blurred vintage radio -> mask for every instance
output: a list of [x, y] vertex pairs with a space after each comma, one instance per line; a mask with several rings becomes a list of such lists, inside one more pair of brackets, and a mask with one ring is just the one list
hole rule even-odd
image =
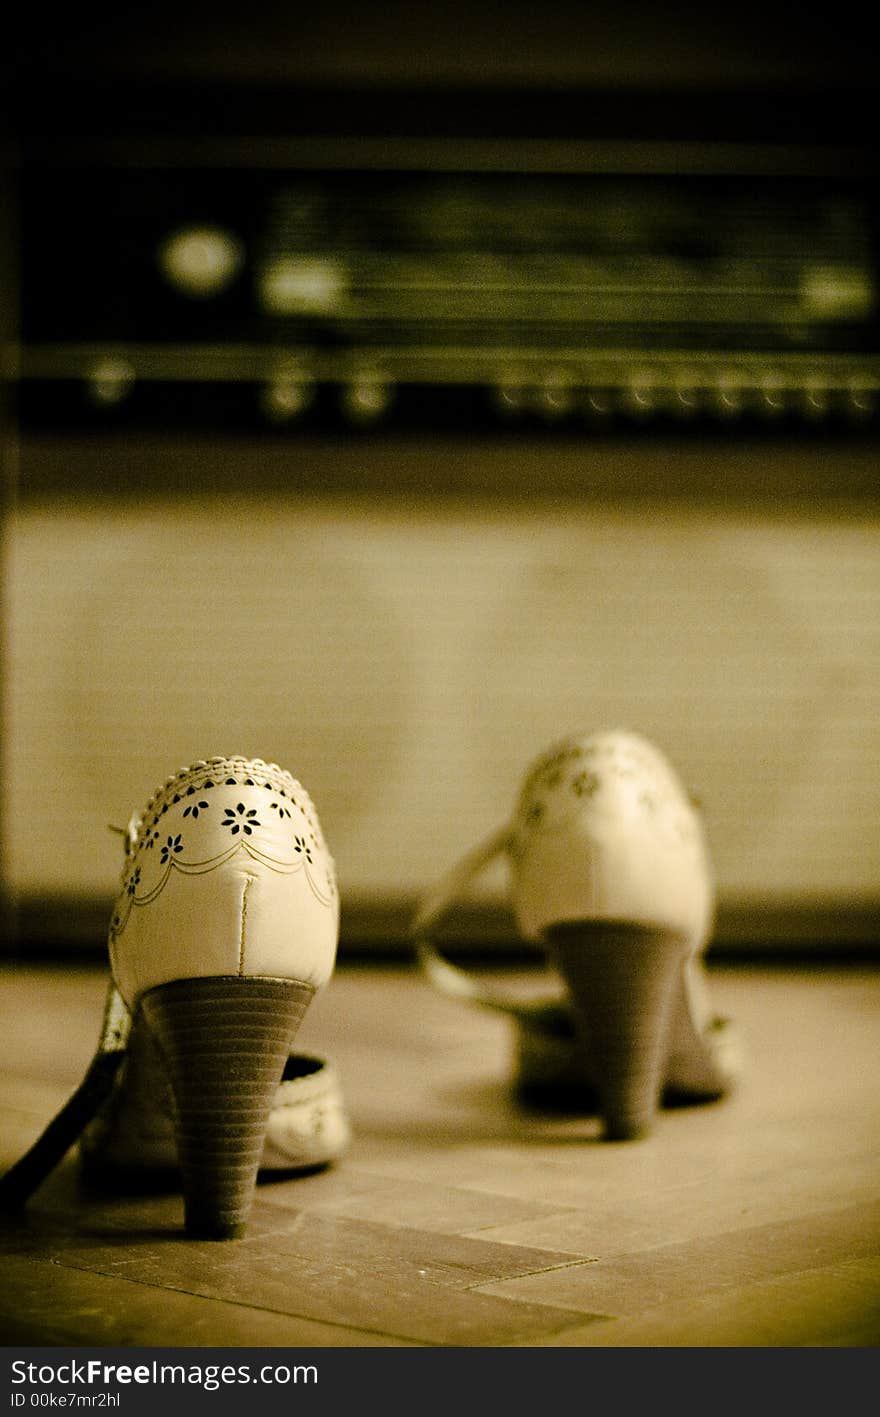
[[879, 384], [876, 194], [852, 153], [640, 144], [346, 142], [326, 140], [284, 144], [270, 165], [199, 164], [183, 150], [174, 165], [38, 163], [25, 170], [22, 193], [22, 419], [28, 427], [274, 427], [296, 432], [384, 428], [583, 433], [629, 428], [816, 429], [856, 430], [874, 422]]
[[[7, 547], [3, 816], [5, 884], [24, 934], [66, 937], [105, 908], [118, 873], [116, 825], [174, 765], [216, 752], [259, 754], [287, 764], [311, 790], [339, 865], [346, 943], [401, 944], [416, 894], [506, 813], [527, 762], [557, 737], [582, 727], [631, 726], [657, 739], [704, 802], [719, 877], [719, 945], [875, 947], [880, 909], [880, 508], [878, 496], [878, 209], [873, 158], [843, 142], [754, 141], [734, 124], [716, 140], [614, 133], [575, 139], [564, 121], [496, 133], [466, 119], [447, 95], [448, 135], [428, 103], [407, 122], [259, 136], [107, 135], [93, 143], [56, 132], [28, 147], [20, 175], [20, 336], [13, 352], [20, 452]], [[511, 941], [501, 882], [492, 878], [460, 931], [464, 939]], [[374, 120], [382, 94], [356, 111]]]

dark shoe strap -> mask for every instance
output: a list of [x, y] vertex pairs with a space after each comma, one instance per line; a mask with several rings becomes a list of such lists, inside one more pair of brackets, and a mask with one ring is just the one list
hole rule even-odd
[[125, 1050], [105, 1051], [101, 1049], [95, 1056], [78, 1088], [37, 1140], [0, 1180], [0, 1211], [8, 1212], [20, 1209], [59, 1163], [109, 1096]]
[[125, 1056], [131, 1025], [130, 1015], [115, 985], [110, 983], [107, 994], [98, 1049], [76, 1091], [25, 1154], [0, 1179], [0, 1212], [19, 1210], [59, 1163], [110, 1095], [121, 1063]]

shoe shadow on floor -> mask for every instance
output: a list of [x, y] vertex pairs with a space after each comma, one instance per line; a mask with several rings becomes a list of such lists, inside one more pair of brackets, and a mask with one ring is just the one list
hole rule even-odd
[[521, 1101], [507, 1082], [487, 1080], [446, 1085], [431, 1093], [430, 1102], [437, 1110], [433, 1113], [426, 1108], [420, 1116], [394, 1114], [393, 1110], [371, 1113], [353, 1111], [352, 1123], [356, 1149], [358, 1140], [371, 1150], [384, 1141], [390, 1144], [411, 1143], [413, 1149], [423, 1149], [451, 1143], [477, 1145], [482, 1143], [513, 1145], [545, 1144], [554, 1140], [583, 1142], [599, 1139], [600, 1125], [597, 1115], [581, 1110], [568, 1112], [537, 1110]]
[[[430, 1102], [438, 1110], [432, 1115], [426, 1108], [420, 1116], [399, 1117], [390, 1112], [369, 1114], [365, 1109], [353, 1110], [352, 1119], [355, 1149], [359, 1140], [369, 1152], [384, 1142], [397, 1145], [407, 1141], [415, 1148], [427, 1149], [450, 1144], [478, 1145], [482, 1143], [525, 1146], [606, 1144], [603, 1124], [593, 1096], [583, 1088], [562, 1089], [556, 1084], [543, 1088], [538, 1085], [519, 1087], [504, 1079], [488, 1079], [443, 1085], [431, 1093]], [[660, 1114], [717, 1105], [720, 1099], [682, 1097], [670, 1092], [664, 1097]]]

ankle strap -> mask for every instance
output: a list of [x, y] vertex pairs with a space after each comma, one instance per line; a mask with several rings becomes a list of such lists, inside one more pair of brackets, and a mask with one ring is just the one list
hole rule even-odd
[[62, 1159], [110, 1095], [126, 1050], [131, 1026], [131, 1018], [119, 993], [111, 982], [108, 991], [98, 1048], [79, 1086], [29, 1149], [0, 1179], [0, 1214], [20, 1209]]
[[540, 1019], [559, 1002], [556, 998], [524, 1000], [512, 992], [488, 987], [461, 967], [453, 964], [443, 956], [432, 938], [443, 919], [473, 881], [499, 856], [508, 852], [513, 832], [512, 824], [506, 824], [470, 850], [423, 896], [417, 907], [411, 926], [411, 935], [418, 962], [429, 982], [444, 995], [475, 1006], [505, 1013], [523, 1023]]

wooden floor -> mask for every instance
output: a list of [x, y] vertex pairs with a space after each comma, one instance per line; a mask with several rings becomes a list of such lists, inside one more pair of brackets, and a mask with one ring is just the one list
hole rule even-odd
[[[7, 1344], [361, 1347], [430, 1346], [724, 1347], [876, 1346], [880, 1335], [880, 973], [875, 969], [712, 968], [715, 1007], [739, 1019], [748, 1051], [748, 1070], [737, 1093], [722, 1103], [665, 1112], [648, 1141], [620, 1144], [600, 1142], [595, 1118], [528, 1115], [511, 1098], [508, 1025], [438, 996], [405, 966], [342, 966], [306, 1018], [298, 1043], [333, 1056], [341, 1074], [355, 1134], [347, 1159], [324, 1173], [260, 1185], [247, 1239], [218, 1245], [181, 1239], [181, 1199], [175, 1195], [90, 1197], [79, 1187], [75, 1152], [35, 1196], [24, 1218], [0, 1225], [0, 1341]], [[103, 969], [5, 966], [0, 970], [2, 1167], [27, 1147], [79, 1079], [97, 1036], [106, 977]]]

